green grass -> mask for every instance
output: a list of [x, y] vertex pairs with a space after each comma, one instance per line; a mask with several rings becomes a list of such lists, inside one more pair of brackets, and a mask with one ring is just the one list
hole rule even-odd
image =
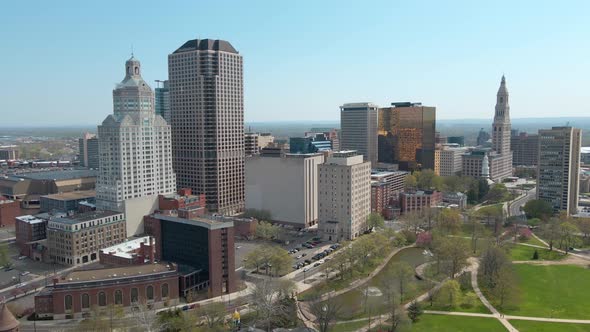
[[521, 332], [560, 332], [564, 331], [571, 332], [590, 332], [590, 324], [577, 324], [565, 323], [543, 322], [536, 321], [514, 320], [510, 320], [510, 323], [517, 329]]
[[344, 322], [332, 325], [332, 326], [329, 330], [332, 332], [351, 332], [356, 331], [361, 328], [367, 325], [368, 325], [368, 319], [364, 320], [363, 320], [351, 322]]
[[565, 255], [556, 251], [549, 251], [548, 249], [544, 249], [532, 247], [521, 245], [513, 245], [509, 252], [509, 258], [514, 261], [524, 261], [531, 260], [536, 249], [539, 255], [539, 260], [546, 260], [550, 261], [559, 260], [565, 258]]
[[546, 245], [538, 239], [536, 237], [532, 236], [530, 238], [524, 241], [520, 241], [521, 243], [525, 243], [533, 245], [537, 245], [539, 246], [546, 247]]
[[425, 314], [420, 317], [420, 320], [412, 325], [410, 331], [415, 332], [471, 332], [475, 331], [480, 332], [495, 332], [506, 331], [502, 324], [495, 318], [456, 316], [435, 315], [429, 314]]
[[565, 265], [554, 265], [546, 266], [523, 264], [516, 264], [514, 267], [519, 279], [520, 295], [520, 303], [514, 308], [505, 309], [505, 314], [525, 316], [582, 319], [590, 319], [590, 312], [587, 307], [587, 302], [590, 297], [590, 270], [579, 266]]
[[[475, 305], [471, 307], [463, 306], [465, 305], [460, 305], [455, 307], [441, 306], [433, 302], [433, 306], [430, 306], [430, 302], [427, 300], [422, 302], [422, 306], [423, 310], [449, 311], [465, 312], [474, 313], [490, 313], [490, 311], [485, 307], [478, 297]], [[469, 287], [468, 289], [461, 289], [462, 295], [463, 297], [469, 292], [474, 292], [473, 288]], [[470, 282], [470, 273], [466, 273], [469, 277]]]

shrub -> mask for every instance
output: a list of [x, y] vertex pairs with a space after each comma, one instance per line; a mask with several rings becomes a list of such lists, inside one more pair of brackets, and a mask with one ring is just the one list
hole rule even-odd
[[471, 308], [475, 306], [478, 300], [478, 299], [477, 295], [473, 292], [469, 292], [463, 297], [461, 306], [465, 308]]
[[429, 232], [420, 232], [416, 238], [416, 242], [417, 246], [421, 247], [426, 248], [430, 247], [432, 242], [432, 234]]
[[518, 233], [519, 235], [519, 240], [521, 241], [525, 241], [529, 240], [532, 236], [532, 231], [528, 228], [520, 228]]
[[539, 259], [539, 255], [537, 250], [535, 249], [534, 253], [532, 257], [532, 260], [537, 260]]
[[416, 242], [417, 237], [415, 233], [413, 231], [407, 230], [402, 230], [400, 233], [403, 235], [406, 240], [406, 244], [412, 244], [412, 243]]

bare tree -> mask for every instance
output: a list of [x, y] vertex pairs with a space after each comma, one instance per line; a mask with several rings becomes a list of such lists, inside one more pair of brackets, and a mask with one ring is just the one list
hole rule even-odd
[[209, 329], [213, 329], [222, 326], [225, 320], [227, 313], [225, 306], [222, 302], [217, 302], [206, 305], [200, 307], [196, 310], [195, 315], [201, 319]]
[[327, 332], [332, 324], [338, 319], [341, 313], [342, 303], [337, 301], [333, 298], [330, 298], [324, 301], [316, 301], [312, 302], [309, 308], [311, 313], [316, 317], [316, 323], [318, 326], [320, 332]]
[[132, 316], [137, 326], [144, 330], [148, 332], [155, 332], [159, 331], [164, 328], [163, 324], [160, 320], [155, 309], [152, 305], [148, 304], [145, 298], [141, 298], [139, 302], [132, 307]]
[[251, 294], [253, 307], [256, 314], [256, 321], [263, 325], [270, 331], [272, 324], [289, 313], [289, 306], [283, 301], [289, 297], [293, 290], [293, 284], [291, 281], [282, 279], [276, 280], [262, 279], [255, 284]]

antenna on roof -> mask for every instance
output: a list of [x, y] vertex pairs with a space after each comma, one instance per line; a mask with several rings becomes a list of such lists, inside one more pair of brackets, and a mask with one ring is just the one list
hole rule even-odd
[[131, 44], [131, 54], [132, 58], [134, 55], [134, 51], [133, 44]]

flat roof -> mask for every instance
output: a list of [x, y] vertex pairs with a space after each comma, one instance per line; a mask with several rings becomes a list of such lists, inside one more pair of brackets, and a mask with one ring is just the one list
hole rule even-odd
[[132, 258], [133, 254], [131, 252], [140, 248], [142, 243], [149, 244], [150, 236], [145, 236], [138, 238], [130, 239], [122, 243], [109, 247], [99, 250], [106, 254], [111, 254], [118, 257], [128, 258]]
[[154, 217], [158, 219], [198, 226], [203, 227], [209, 229], [218, 229], [230, 227], [233, 227], [233, 221], [231, 217], [217, 216], [195, 217], [191, 219], [180, 218], [176, 216], [155, 213]]
[[89, 270], [77, 270], [72, 272], [65, 277], [65, 281], [60, 279], [59, 283], [72, 283], [90, 281], [97, 281], [107, 279], [113, 279], [137, 276], [146, 275], [171, 271], [175, 271], [174, 265], [162, 263], [155, 263], [151, 264], [135, 265], [122, 267], [104, 268]]
[[16, 219], [27, 223], [30, 224], [35, 224], [44, 222], [45, 221], [41, 219], [31, 215], [23, 215], [25, 216], [20, 216], [16, 217]]
[[40, 196], [44, 198], [55, 200], [64, 201], [84, 199], [91, 198], [96, 196], [96, 191], [94, 190], [86, 190], [82, 191], [77, 191], [54, 194]]
[[55, 221], [63, 223], [73, 224], [86, 221], [98, 219], [111, 216], [123, 214], [122, 212], [110, 211], [92, 211], [78, 214], [71, 216], [53, 220], [51, 221]]
[[78, 178], [91, 177], [97, 177], [98, 171], [96, 170], [59, 170], [55, 171], [34, 172], [22, 174], [14, 175], [14, 177], [25, 179], [40, 180], [66, 180]]

